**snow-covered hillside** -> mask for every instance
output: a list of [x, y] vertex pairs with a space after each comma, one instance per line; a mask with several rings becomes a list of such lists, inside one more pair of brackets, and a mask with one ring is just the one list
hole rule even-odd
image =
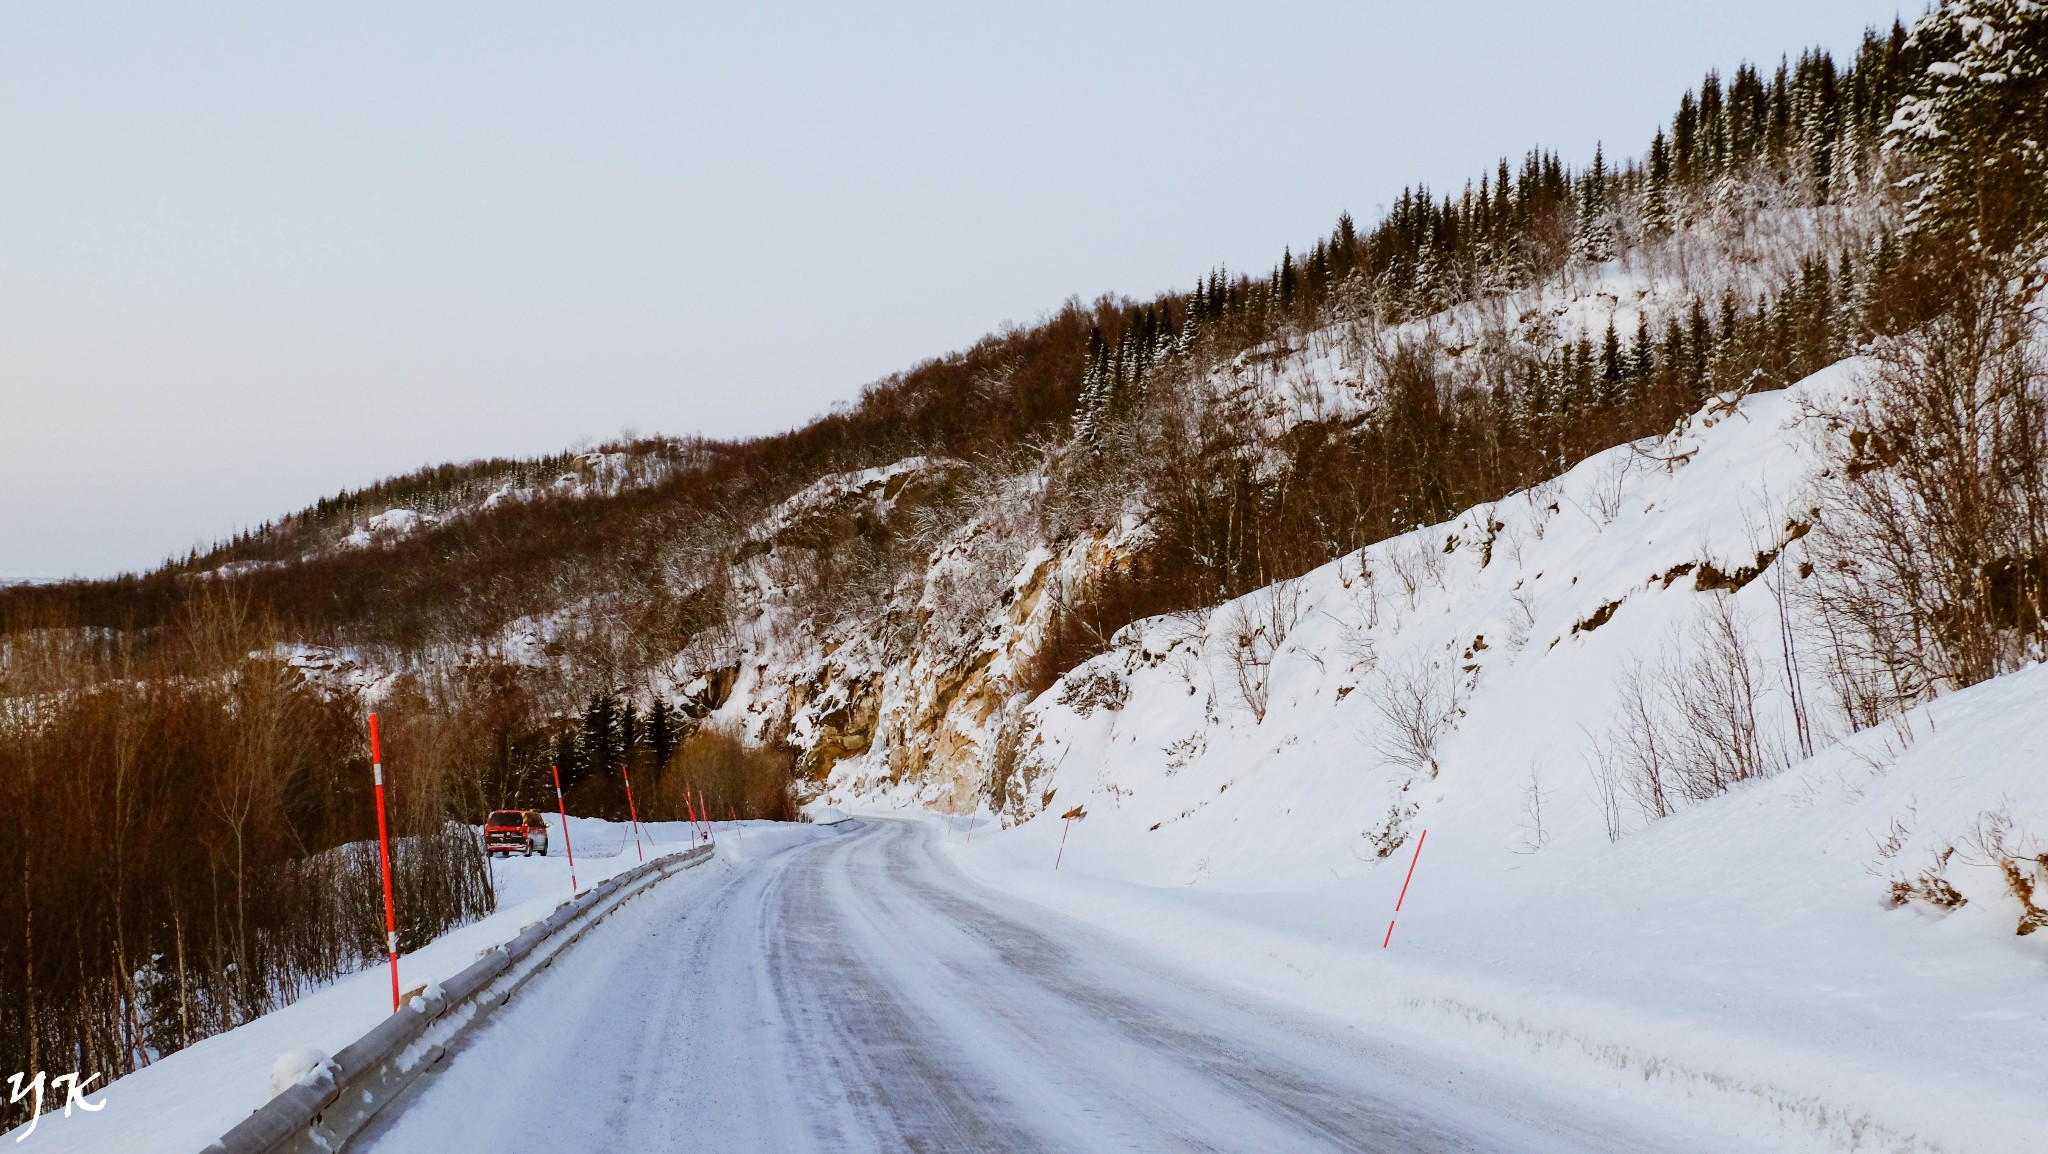
[[[1856, 388], [1865, 366], [1850, 360], [1781, 392], [1718, 400], [1669, 436], [1596, 455], [1556, 480], [1208, 611], [1140, 622], [1034, 702], [1019, 768], [996, 789], [1002, 825], [954, 848], [984, 878], [1169, 948], [1241, 982], [1603, 1096], [1648, 1082], [1653, 1098], [1722, 1134], [1749, 1134], [1760, 1148], [2026, 1150], [2048, 1124], [2048, 935], [2022, 936], [2041, 916], [2028, 887], [2048, 887], [2048, 669], [2037, 666], [1952, 694], [1878, 729], [1843, 733], [1800, 596], [1817, 434], [1805, 412]], [[1681, 686], [1737, 672], [1748, 683], [1755, 721], [1752, 780], [1667, 790], [1664, 817], [1623, 766], [1630, 684], [1679, 758], [1687, 735]], [[847, 765], [827, 797], [841, 806], [930, 800], [914, 785], [881, 786]], [[1419, 862], [1389, 949], [1380, 945], [1420, 840]]]

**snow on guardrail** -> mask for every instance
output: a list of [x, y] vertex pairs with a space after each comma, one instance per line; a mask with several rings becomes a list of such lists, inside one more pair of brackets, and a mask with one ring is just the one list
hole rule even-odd
[[649, 862], [602, 882], [505, 944], [485, 951], [480, 959], [444, 984], [415, 991], [402, 1008], [329, 1060], [295, 1052], [304, 1070], [278, 1094], [207, 1148], [204, 1154], [292, 1154], [337, 1149], [401, 1094], [418, 1075], [441, 1059], [445, 1051], [620, 904], [672, 873], [708, 861], [712, 847], [701, 846]]

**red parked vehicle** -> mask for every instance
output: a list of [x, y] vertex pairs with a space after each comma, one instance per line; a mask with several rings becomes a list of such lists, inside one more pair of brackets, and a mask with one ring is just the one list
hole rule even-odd
[[487, 854], [509, 854], [517, 852], [527, 856], [538, 854], [545, 856], [548, 848], [548, 832], [542, 815], [536, 811], [499, 810], [489, 814], [485, 829], [485, 848]]

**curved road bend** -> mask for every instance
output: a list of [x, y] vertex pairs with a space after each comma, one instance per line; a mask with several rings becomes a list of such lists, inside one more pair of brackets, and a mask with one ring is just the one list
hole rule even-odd
[[740, 867], [683, 875], [634, 900], [560, 958], [350, 1147], [387, 1154], [624, 1151], [1400, 1151], [1673, 1151], [1699, 1148], [1672, 1133], [1648, 1133], [1204, 983], [1138, 946], [967, 880], [934, 851], [928, 825], [874, 821]]

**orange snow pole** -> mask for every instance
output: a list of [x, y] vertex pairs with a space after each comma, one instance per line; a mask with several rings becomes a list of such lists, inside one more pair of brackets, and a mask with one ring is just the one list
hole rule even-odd
[[1389, 946], [1396, 919], [1403, 903], [1416, 866], [1423, 843], [1426, 839], [1427, 830], [1424, 829], [1419, 836], [1411, 862], [1410, 868], [1405, 878], [1395, 909], [1395, 918], [1391, 918], [1383, 943], [1383, 950]]
[[385, 795], [377, 713], [371, 712], [368, 719], [376, 797], [383, 893], [387, 922], [387, 943], [391, 974], [393, 1011], [400, 1009], [400, 982], [398, 968], [398, 936], [396, 932]]
[[631, 816], [637, 856], [640, 861], [644, 862], [644, 852], [641, 845], [640, 830], [637, 819], [637, 809], [634, 802], [629, 769], [622, 764], [621, 769], [629, 804], [629, 812]]
[[713, 824], [713, 815], [706, 803], [700, 787], [698, 791], [699, 809], [704, 813], [707, 841], [715, 843], [715, 828]]
[[558, 767], [550, 765], [561, 819], [563, 836], [571, 873], [572, 889], [572, 897], [578, 889], [573, 858], [573, 844], [570, 837], [565, 805], [561, 786]]
[[690, 795], [690, 789], [686, 786], [684, 791], [685, 795], [686, 812], [691, 826], [693, 848], [697, 841], [698, 830], [696, 810]]

